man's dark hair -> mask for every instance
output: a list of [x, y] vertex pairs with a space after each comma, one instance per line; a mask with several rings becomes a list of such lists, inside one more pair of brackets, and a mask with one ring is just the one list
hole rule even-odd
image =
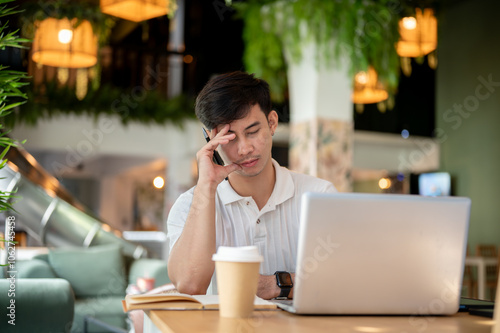
[[254, 75], [239, 71], [217, 75], [207, 83], [197, 97], [195, 105], [195, 111], [199, 120], [210, 130], [221, 124], [227, 124], [235, 120], [243, 118], [247, 115], [253, 105], [258, 104], [267, 117], [271, 109], [271, 104], [269, 86], [267, 82], [261, 79], [253, 77]]

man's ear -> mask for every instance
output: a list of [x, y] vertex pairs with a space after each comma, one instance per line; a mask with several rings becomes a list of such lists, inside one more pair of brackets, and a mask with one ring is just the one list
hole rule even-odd
[[273, 132], [273, 135], [278, 125], [278, 115], [276, 111], [275, 110], [271, 110], [267, 117], [268, 119], [268, 123], [272, 134]]

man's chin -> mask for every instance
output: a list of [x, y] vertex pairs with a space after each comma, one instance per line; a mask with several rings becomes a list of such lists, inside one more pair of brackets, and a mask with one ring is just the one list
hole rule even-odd
[[240, 172], [236, 172], [240, 175], [246, 177], [255, 177], [257, 176], [262, 172], [248, 173], [244, 171], [238, 171]]
[[261, 174], [263, 170], [249, 170], [241, 169], [234, 172], [241, 176], [246, 177], [253, 177], [257, 176]]

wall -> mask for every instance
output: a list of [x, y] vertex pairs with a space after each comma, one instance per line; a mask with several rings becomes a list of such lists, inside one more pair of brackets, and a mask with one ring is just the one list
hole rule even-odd
[[179, 195], [193, 185], [191, 165], [197, 151], [205, 142], [201, 132], [201, 125], [195, 120], [185, 122], [182, 128], [172, 125], [146, 125], [134, 123], [123, 126], [117, 117], [101, 117], [97, 120], [87, 116], [72, 116], [61, 116], [39, 121], [36, 127], [21, 124], [13, 130], [12, 136], [26, 141], [24, 148], [33, 155], [47, 171], [59, 178], [90, 179], [100, 183], [91, 202], [86, 201], [94, 211], [98, 215], [113, 227], [123, 230], [130, 230], [134, 224], [134, 195], [137, 183], [141, 179], [153, 178], [158, 175], [164, 175], [167, 182], [165, 197], [167, 209]]
[[354, 154], [353, 159], [355, 168], [371, 170], [385, 170], [392, 173], [402, 173], [407, 176], [411, 173], [417, 173], [433, 171], [439, 168], [439, 162], [440, 148], [438, 142], [430, 138], [410, 135], [412, 136], [405, 139], [400, 135], [388, 133], [381, 133], [356, 130], [354, 137]]
[[437, 112], [436, 116], [437, 140], [441, 142], [441, 169], [450, 172], [455, 179], [455, 194], [472, 198], [472, 204], [469, 237], [469, 246], [472, 251], [477, 243], [493, 243], [500, 245], [500, 138], [500, 43], [500, 26], [497, 22], [500, 11], [500, 3], [495, 1], [476, 1], [468, 0], [451, 4], [444, 8], [439, 18], [439, 44], [437, 76]]

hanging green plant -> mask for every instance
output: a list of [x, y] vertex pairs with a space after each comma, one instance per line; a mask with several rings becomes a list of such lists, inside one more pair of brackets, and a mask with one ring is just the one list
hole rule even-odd
[[316, 43], [318, 63], [321, 66], [330, 66], [338, 64], [341, 59], [349, 59], [349, 74], [353, 76], [358, 71], [366, 71], [369, 65], [373, 66], [379, 75], [379, 79], [389, 91], [394, 92], [398, 84], [399, 72], [399, 58], [394, 47], [399, 38], [398, 23], [401, 13], [407, 10], [402, 2], [396, 2], [392, 0], [267, 0], [251, 0], [244, 2], [236, 2], [232, 4], [244, 22], [244, 30], [243, 35], [245, 43], [244, 60], [247, 71], [252, 72], [268, 80], [276, 96], [282, 96], [286, 89], [286, 72], [285, 51], [290, 61], [297, 62], [301, 60], [304, 45], [309, 42]]
[[172, 123], [181, 127], [185, 119], [195, 119], [194, 106], [194, 99], [186, 95], [179, 95], [170, 99], [166, 99], [155, 91], [135, 91], [128, 94], [122, 89], [106, 84], [101, 85], [99, 89], [90, 89], [83, 99], [78, 99], [74, 92], [74, 88], [66, 86], [59, 86], [58, 82], [51, 81], [37, 87], [33, 90], [27, 90], [28, 103], [17, 109], [5, 118], [5, 122], [10, 126], [18, 125], [22, 123], [30, 125], [36, 125], [39, 119], [49, 119], [64, 114], [86, 115], [97, 118], [102, 115], [119, 117], [124, 125], [133, 122], [137, 122], [145, 124], [161, 124]]

